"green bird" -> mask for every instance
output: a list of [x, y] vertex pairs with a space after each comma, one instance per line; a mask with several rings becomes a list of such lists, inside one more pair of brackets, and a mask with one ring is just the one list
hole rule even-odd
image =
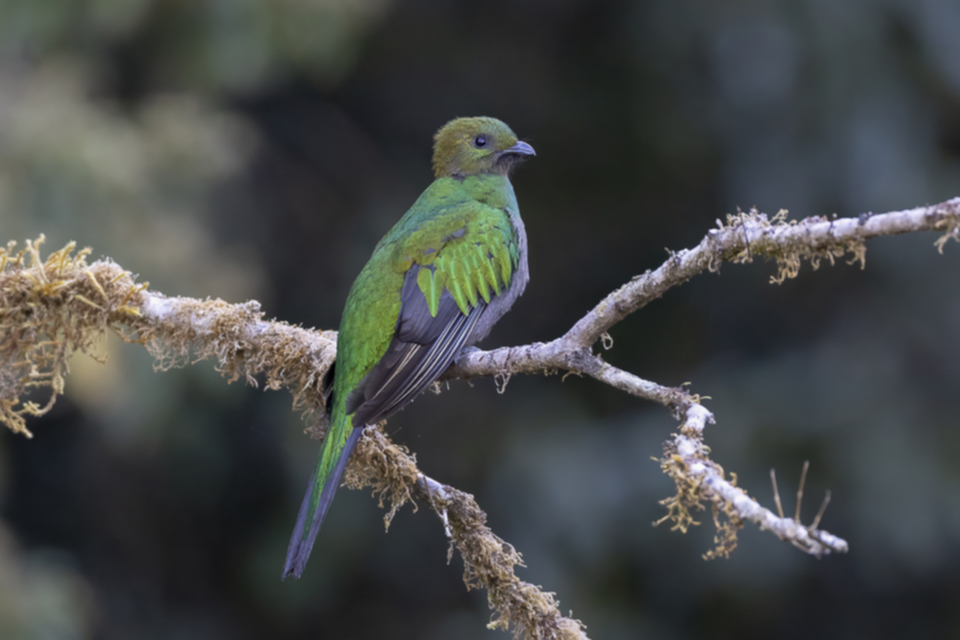
[[282, 577], [301, 576], [322, 523], [340, 483], [346, 464], [364, 428], [396, 413], [434, 382], [465, 348], [482, 339], [522, 293], [528, 281], [526, 234], [509, 174], [517, 161], [536, 154], [529, 144], [519, 140], [507, 124], [490, 117], [457, 118], [443, 126], [435, 136], [433, 163], [435, 179], [379, 243], [349, 291], [339, 329], [337, 361], [328, 376], [332, 376], [332, 393], [328, 399], [329, 425], [316, 468], [301, 505], [288, 549]]

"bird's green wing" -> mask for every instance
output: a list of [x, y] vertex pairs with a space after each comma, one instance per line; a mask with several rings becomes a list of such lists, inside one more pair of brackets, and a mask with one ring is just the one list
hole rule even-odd
[[400, 309], [393, 338], [384, 355], [352, 390], [347, 400], [346, 412], [353, 415], [354, 425], [373, 424], [400, 409], [435, 381], [463, 349], [474, 342], [476, 329], [492, 304], [510, 287], [519, 263], [519, 247], [516, 232], [507, 213], [475, 200], [448, 208], [440, 214], [420, 222], [393, 245], [392, 266], [393, 270], [404, 273]]

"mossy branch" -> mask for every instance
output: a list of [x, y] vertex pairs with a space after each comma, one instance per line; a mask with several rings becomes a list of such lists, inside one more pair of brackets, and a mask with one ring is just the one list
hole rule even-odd
[[[25, 417], [45, 414], [63, 391], [69, 355], [76, 351], [88, 353], [96, 339], [111, 330], [128, 342], [142, 344], [155, 356], [160, 371], [210, 358], [229, 380], [242, 379], [255, 386], [260, 375], [268, 389], [288, 388], [297, 408], [323, 417], [322, 376], [335, 359], [336, 332], [310, 330], [264, 319], [258, 303], [229, 304], [222, 301], [167, 297], [150, 289], [108, 258], [88, 264], [89, 248], [77, 252], [73, 243], [43, 259], [38, 251], [43, 237], [16, 252], [13, 241], [0, 251], [0, 422], [29, 437]], [[814, 265], [847, 257], [864, 265], [867, 238], [919, 231], [939, 231], [938, 250], [960, 234], [960, 197], [937, 205], [897, 212], [840, 219], [811, 218], [787, 222], [784, 211], [771, 218], [754, 210], [728, 217], [695, 248], [674, 253], [657, 270], [638, 276], [604, 299], [563, 336], [551, 342], [465, 353], [444, 377], [496, 376], [502, 385], [515, 373], [549, 373], [563, 371], [585, 374], [628, 393], [666, 405], [681, 423], [680, 433], [668, 440], [660, 464], [677, 483], [678, 495], [663, 501], [675, 528], [684, 530], [694, 522], [691, 512], [710, 502], [719, 531], [713, 557], [728, 554], [736, 543], [736, 530], [749, 520], [814, 555], [846, 550], [846, 542], [812, 525], [807, 527], [759, 506], [708, 457], [702, 438], [705, 425], [716, 421], [695, 393], [650, 382], [608, 364], [592, 348], [599, 339], [606, 350], [612, 347], [609, 329], [671, 288], [704, 271], [717, 271], [723, 262], [744, 263], [761, 256], [774, 259], [779, 266], [774, 283], [796, 276], [804, 259]], [[485, 526], [485, 515], [470, 496], [420, 474], [412, 455], [375, 428], [366, 432], [348, 468], [347, 483], [353, 487], [372, 486], [390, 501], [387, 521], [409, 500], [420, 497], [441, 516], [447, 536], [465, 559], [467, 587], [485, 587], [495, 615], [491, 627], [513, 629], [528, 638], [586, 638], [580, 622], [560, 615], [554, 596], [522, 581], [513, 573], [522, 556]], [[33, 399], [39, 391], [48, 394], [42, 403]]]

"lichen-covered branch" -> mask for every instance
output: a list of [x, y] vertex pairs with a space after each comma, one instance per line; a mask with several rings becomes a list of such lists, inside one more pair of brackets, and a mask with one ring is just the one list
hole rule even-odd
[[698, 524], [691, 513], [704, 509], [703, 501], [711, 503], [714, 522], [718, 532], [715, 538], [716, 547], [705, 554], [706, 559], [729, 556], [736, 546], [737, 540], [736, 531], [748, 520], [764, 530], [768, 530], [807, 553], [819, 557], [834, 552], [845, 552], [849, 549], [845, 540], [817, 528], [818, 521], [808, 527], [793, 519], [777, 515], [760, 505], [736, 484], [736, 475], [729, 480], [721, 466], [709, 459], [707, 448], [703, 442], [703, 430], [707, 422], [713, 422], [713, 415], [697, 404], [689, 409], [679, 434], [674, 435], [665, 444], [661, 467], [675, 482], [678, 488], [678, 494], [660, 502], [668, 508], [668, 514], [657, 523], [672, 521], [674, 528], [685, 532], [690, 525]]
[[[128, 341], [143, 344], [154, 355], [158, 371], [210, 358], [230, 381], [242, 379], [255, 386], [257, 375], [263, 375], [267, 389], [288, 388], [293, 395], [295, 408], [314, 410], [324, 406], [319, 381], [336, 357], [336, 332], [321, 332], [263, 320], [259, 303], [229, 304], [223, 301], [168, 297], [148, 289], [148, 283], [136, 284], [131, 274], [109, 259], [87, 264], [88, 248], [75, 253], [75, 242], [42, 260], [39, 250], [43, 237], [15, 253], [13, 241], [0, 251], [0, 422], [29, 437], [24, 416], [46, 414], [64, 387], [68, 356], [75, 351], [87, 352], [101, 335], [112, 330]], [[46, 389], [50, 397], [42, 406], [24, 397], [33, 389]]]
[[935, 244], [940, 251], [949, 239], [960, 240], [960, 196], [939, 204], [880, 214], [864, 214], [854, 218], [813, 217], [798, 221], [786, 221], [786, 211], [781, 211], [771, 219], [756, 210], [729, 215], [725, 223], [717, 220], [718, 228], [710, 231], [696, 247], [671, 254], [668, 260], [657, 269], [636, 277], [606, 297], [568, 331], [564, 339], [581, 347], [590, 347], [617, 323], [674, 287], [705, 271], [717, 271], [723, 262], [748, 263], [758, 256], [777, 261], [779, 272], [771, 279], [778, 284], [797, 275], [803, 260], [808, 260], [816, 270], [824, 259], [831, 263], [849, 254], [852, 260], [865, 264], [865, 240], [875, 237], [925, 231], [938, 231], [942, 234]]
[[336, 332], [305, 329], [282, 322], [264, 321], [259, 302], [251, 301], [234, 305], [220, 300], [202, 300], [180, 297], [171, 298], [151, 291], [142, 291], [140, 295], [140, 318], [132, 324], [139, 338], [155, 358], [157, 370], [166, 370], [209, 358], [215, 360], [217, 369], [231, 382], [241, 379], [254, 386], [258, 385], [257, 376], [263, 375], [265, 388], [273, 390], [288, 389], [293, 395], [294, 407], [323, 414], [322, 378], [336, 358]]
[[486, 516], [471, 495], [436, 481], [420, 472], [406, 449], [392, 443], [379, 427], [369, 427], [361, 439], [348, 467], [345, 482], [349, 488], [371, 487], [391, 504], [385, 519], [388, 526], [395, 512], [407, 501], [416, 498], [430, 505], [440, 518], [451, 546], [447, 556], [450, 561], [454, 547], [460, 552], [465, 564], [464, 581], [468, 589], [482, 588], [487, 591], [489, 604], [494, 613], [488, 628], [505, 630], [513, 626], [518, 637], [564, 640], [586, 640], [587, 636], [580, 621], [561, 615], [555, 595], [519, 579], [513, 568], [518, 565], [523, 566], [522, 556], [513, 546], [496, 535], [486, 525]]
[[[88, 249], [77, 252], [73, 243], [43, 259], [39, 251], [42, 238], [17, 251], [13, 241], [0, 250], [0, 423], [29, 436], [25, 417], [45, 414], [64, 388], [68, 356], [75, 351], [86, 352], [107, 330], [148, 348], [162, 370], [210, 358], [227, 378], [256, 384], [260, 375], [267, 389], [289, 388], [296, 407], [323, 418], [322, 377], [335, 359], [336, 332], [309, 330], [263, 319], [259, 304], [167, 297], [135, 282], [131, 274], [108, 259], [87, 264]], [[718, 528], [717, 547], [708, 557], [726, 555], [736, 544], [736, 530], [749, 520], [814, 555], [847, 550], [846, 542], [812, 526], [805, 526], [760, 507], [708, 455], [702, 439], [704, 426], [716, 418], [685, 388], [663, 386], [607, 364], [593, 349], [598, 339], [607, 350], [613, 343], [607, 331], [631, 314], [702, 271], [717, 271], [723, 262], [744, 263], [761, 256], [777, 261], [776, 283], [796, 276], [804, 259], [814, 267], [846, 257], [864, 264], [867, 238], [926, 230], [940, 232], [937, 248], [960, 236], [960, 197], [937, 205], [896, 212], [839, 219], [813, 218], [787, 222], [784, 211], [770, 218], [754, 210], [727, 217], [694, 248], [673, 253], [661, 267], [636, 277], [603, 299], [564, 335], [550, 342], [484, 351], [473, 349], [463, 354], [444, 377], [495, 376], [503, 387], [513, 374], [569, 372], [588, 376], [630, 394], [662, 404], [681, 422], [680, 433], [667, 441], [661, 467], [677, 482], [678, 494], [664, 501], [668, 520], [682, 531], [695, 522], [691, 513], [709, 502]], [[522, 562], [519, 553], [485, 527], [485, 516], [470, 496], [423, 476], [410, 453], [389, 441], [380, 430], [372, 429], [363, 437], [346, 476], [350, 486], [374, 486], [391, 504], [386, 520], [414, 496], [431, 505], [441, 518], [451, 542], [465, 559], [467, 585], [485, 587], [495, 614], [493, 627], [511, 626], [528, 638], [585, 638], [581, 623], [560, 614], [553, 596], [519, 580], [512, 569]], [[28, 394], [38, 390], [48, 395], [39, 403]]]
[[[138, 308], [145, 285], [136, 285], [130, 275], [111, 262], [101, 260], [89, 266], [85, 260], [91, 249], [84, 249], [74, 254], [75, 242], [41, 260], [39, 252], [42, 237], [16, 253], [13, 240], [0, 250], [0, 421], [16, 432], [31, 436], [24, 416], [40, 416], [49, 411], [64, 388], [68, 356], [75, 351], [87, 352], [97, 338], [111, 328], [124, 337], [123, 327], [141, 317]], [[25, 397], [35, 389], [47, 389], [48, 399], [42, 404]]]

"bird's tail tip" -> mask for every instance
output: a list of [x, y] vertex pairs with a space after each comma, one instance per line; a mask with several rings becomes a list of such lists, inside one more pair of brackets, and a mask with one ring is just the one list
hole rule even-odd
[[[308, 485], [298, 515], [288, 548], [281, 579], [286, 580], [289, 576], [299, 579], [303, 572], [310, 555], [320, 528], [341, 480], [348, 460], [363, 429], [354, 429], [349, 435], [345, 444], [339, 453], [336, 464], [328, 477], [318, 484], [313, 481]], [[320, 495], [311, 512], [312, 492], [320, 490]], [[307, 529], [308, 517], [311, 522]]]
[[305, 563], [300, 562], [298, 557], [287, 559], [281, 575], [281, 581], [286, 581], [289, 577], [298, 580], [301, 578], [304, 566]]
[[291, 576], [296, 579], [300, 578], [313, 545], [313, 540], [316, 534], [303, 536], [313, 484], [308, 487], [302, 502], [288, 548], [281, 577], [282, 582]]

